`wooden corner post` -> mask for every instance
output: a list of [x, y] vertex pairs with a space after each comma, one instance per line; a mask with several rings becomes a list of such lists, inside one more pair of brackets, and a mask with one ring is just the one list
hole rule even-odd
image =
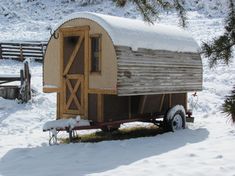
[[85, 44], [84, 63], [84, 68], [85, 66], [84, 72], [85, 76], [84, 74], [84, 114], [85, 118], [88, 118], [88, 95], [89, 79], [89, 28], [88, 28], [84, 30], [85, 34], [84, 37], [85, 35], [84, 46]]

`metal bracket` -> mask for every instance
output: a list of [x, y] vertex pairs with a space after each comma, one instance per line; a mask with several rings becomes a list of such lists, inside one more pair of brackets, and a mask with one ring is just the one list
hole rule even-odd
[[52, 28], [50, 28], [50, 35], [53, 36], [54, 39], [58, 39], [59, 37], [59, 33], [55, 33], [57, 32], [55, 30], [53, 33]]
[[57, 136], [59, 132], [60, 131], [56, 131], [56, 129], [53, 129], [49, 130], [49, 144], [50, 146], [54, 145], [58, 145], [58, 140]]

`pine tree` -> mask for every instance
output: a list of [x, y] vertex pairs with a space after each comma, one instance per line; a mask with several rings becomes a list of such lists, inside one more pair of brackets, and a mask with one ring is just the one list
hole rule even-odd
[[235, 122], [235, 85], [232, 91], [231, 94], [232, 95], [227, 96], [224, 102], [223, 107], [223, 112], [227, 114], [229, 117], [230, 115], [233, 122], [234, 124]]
[[203, 54], [209, 59], [209, 63], [210, 67], [214, 67], [216, 65], [221, 62], [226, 64], [227, 66], [230, 63], [233, 57], [233, 49], [235, 45], [235, 9], [233, 0], [229, 0], [229, 10], [228, 15], [225, 21], [225, 25], [224, 29], [225, 31], [222, 35], [217, 38], [213, 39], [213, 41], [209, 43], [203, 43], [202, 50], [202, 54]]
[[[224, 29], [225, 31], [222, 35], [217, 38], [213, 39], [214, 40], [210, 43], [203, 43], [202, 49], [202, 53], [209, 59], [209, 63], [210, 67], [214, 67], [216, 65], [221, 62], [226, 64], [227, 66], [232, 61], [233, 55], [233, 51], [235, 44], [235, 8], [233, 0], [229, 0], [229, 11], [226, 19], [225, 20], [225, 25]], [[223, 112], [227, 114], [229, 116], [231, 116], [233, 122], [235, 123], [235, 85], [233, 89], [231, 95], [227, 96], [222, 106], [223, 108]]]
[[172, 1], [162, 0], [114, 0], [114, 1], [119, 7], [123, 7], [125, 6], [127, 2], [129, 2], [135, 5], [137, 9], [141, 14], [143, 17], [145, 21], [152, 23], [158, 18], [159, 14], [160, 11], [162, 10], [166, 11], [171, 10], [176, 10], [180, 20], [180, 24], [184, 27], [186, 26], [186, 11], [184, 7], [184, 0], [174, 0], [171, 2]]

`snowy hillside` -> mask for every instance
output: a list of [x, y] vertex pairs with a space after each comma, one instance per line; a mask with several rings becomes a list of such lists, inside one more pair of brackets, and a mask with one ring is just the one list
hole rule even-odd
[[[52, 27], [66, 15], [76, 12], [86, 11], [102, 13], [121, 16], [131, 18], [141, 18], [140, 14], [137, 12], [135, 7], [131, 4], [129, 4], [123, 9], [116, 7], [112, 0], [47, 0], [8, 0], [6, 1], [2, 0], [0, 3], [0, 19], [1, 23], [0, 28], [1, 33], [0, 40], [47, 40], [50, 35], [48, 28]], [[196, 10], [200, 13], [210, 18], [211, 16], [218, 17], [224, 16], [224, 11], [226, 11], [227, 5], [227, 0], [200, 0], [198, 3], [198, 0], [186, 0], [186, 8], [189, 10]], [[91, 2], [90, 6], [87, 2]]]
[[[84, 143], [63, 145], [48, 147], [48, 134], [41, 131], [44, 123], [55, 118], [56, 109], [55, 94], [42, 94], [42, 64], [31, 62], [32, 80], [32, 85], [35, 90], [33, 100], [27, 104], [19, 104], [15, 101], [0, 99], [0, 176], [27, 176], [36, 175], [40, 176], [59, 175], [137, 175], [167, 175], [186, 176], [191, 175], [196, 176], [235, 175], [235, 154], [234, 150], [235, 142], [235, 128], [220, 111], [223, 99], [235, 83], [235, 61], [228, 67], [221, 64], [212, 70], [208, 68], [207, 59], [203, 57], [204, 80], [202, 92], [198, 92], [198, 100], [194, 107], [194, 115], [196, 119], [194, 124], [189, 124], [187, 129], [174, 133], [167, 133], [153, 137], [149, 137], [118, 141], [108, 141], [96, 143]], [[133, 18], [141, 18], [134, 8], [130, 3], [124, 10], [113, 6], [112, 1], [99, 0], [88, 6], [83, 0], [67, 3], [70, 0], [10, 0], [8, 1], [0, 1], [0, 41], [7, 40], [47, 40], [49, 36], [49, 27], [54, 25], [61, 19], [63, 15], [81, 11], [91, 11]], [[187, 8], [192, 10], [188, 15], [188, 30], [199, 44], [223, 33], [223, 17], [226, 6], [225, 0], [203, 1], [201, 3], [191, 0], [187, 2]], [[18, 74], [23, 63], [9, 60], [0, 60], [0, 74]], [[163, 14], [161, 16], [161, 23], [177, 25], [177, 16], [173, 13]], [[217, 14], [217, 8], [221, 7], [222, 11]], [[192, 99], [190, 93], [188, 99]], [[123, 127], [129, 126], [126, 123]]]

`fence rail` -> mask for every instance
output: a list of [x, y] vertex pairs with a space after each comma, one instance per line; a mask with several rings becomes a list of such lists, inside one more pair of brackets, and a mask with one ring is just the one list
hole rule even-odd
[[4, 42], [0, 43], [0, 59], [14, 59], [18, 60], [23, 61], [27, 58], [34, 58], [35, 60], [42, 61], [44, 56], [45, 51], [47, 44], [47, 42], [43, 41], [29, 41], [25, 42]]

